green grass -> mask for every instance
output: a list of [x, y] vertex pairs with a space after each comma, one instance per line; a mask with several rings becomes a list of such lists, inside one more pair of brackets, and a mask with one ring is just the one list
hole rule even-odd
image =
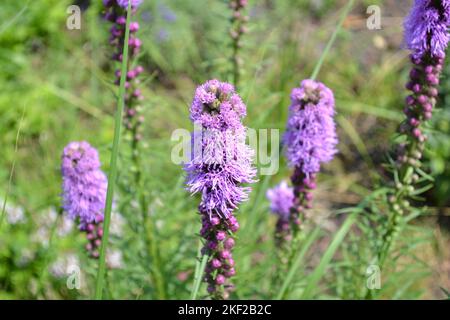
[[[87, 140], [99, 150], [104, 172], [117, 171], [115, 195], [109, 202], [113, 206], [112, 221], [118, 212], [126, 221], [121, 236], [111, 232], [107, 250], [120, 250], [123, 256], [124, 268], [106, 270], [105, 284], [97, 290], [106, 299], [155, 299], [163, 296], [173, 299], [205, 298], [206, 287], [200, 282], [201, 259], [197, 259], [199, 217], [196, 213], [199, 199], [190, 197], [183, 187], [183, 169], [170, 161], [172, 130], [180, 128], [191, 130], [188, 109], [197, 85], [211, 78], [229, 81], [228, 10], [224, 2], [212, 0], [146, 1], [137, 14], [143, 46], [139, 59], [145, 69], [141, 82], [144, 99], [141, 103], [145, 117], [142, 148], [140, 154], [143, 179], [141, 191], [148, 203], [152, 237], [160, 253], [150, 254], [141, 236], [149, 233], [143, 224], [131, 181], [131, 152], [126, 138], [120, 143], [120, 153], [111, 149], [117, 127], [119, 96], [111, 78], [115, 67], [110, 61], [109, 24], [99, 18], [102, 3], [96, 2], [84, 12], [81, 31], [65, 30], [66, 8], [72, 1], [6, 1], [0, 3], [0, 86], [0, 141], [4, 147], [0, 163], [0, 193], [5, 217], [0, 234], [0, 298], [23, 298], [84, 299], [96, 296], [97, 261], [89, 260], [84, 251], [85, 239], [75, 230], [63, 236], [56, 232], [49, 249], [38, 236], [43, 228], [45, 239], [50, 239], [50, 229], [45, 222], [47, 209], [60, 207], [60, 152], [71, 140]], [[259, 176], [248, 201], [236, 211], [241, 226], [234, 255], [237, 273], [234, 281], [236, 289], [230, 297], [238, 299], [364, 298], [366, 293], [364, 272], [378, 246], [376, 224], [384, 223], [383, 193], [372, 194], [387, 174], [382, 166], [394, 132], [403, 118], [402, 108], [409, 65], [406, 52], [401, 50], [401, 27], [392, 26], [380, 31], [367, 31], [364, 22], [366, 4], [357, 1], [345, 20], [347, 1], [331, 0], [319, 5], [310, 1], [287, 0], [270, 2], [251, 1], [249, 28], [241, 52], [245, 62], [240, 83], [240, 93], [249, 108], [245, 123], [248, 127], [284, 129], [291, 89], [313, 73], [335, 92], [339, 140], [339, 155], [322, 171], [308, 223], [312, 227], [299, 248], [291, 268], [280, 283], [271, 283], [277, 261], [272, 236], [276, 221], [265, 198], [266, 190], [290, 175], [281, 155], [279, 172], [274, 176]], [[417, 229], [405, 229], [394, 248], [381, 291], [376, 297], [390, 299], [444, 298], [445, 294], [432, 289], [438, 287], [449, 288], [448, 281], [435, 276], [448, 259], [446, 232], [430, 218], [418, 218], [409, 223]], [[436, 188], [426, 191], [427, 204], [437, 211], [448, 206], [448, 113], [437, 113], [426, 154], [433, 170], [424, 170], [424, 177], [435, 178]], [[50, 271], [56, 260], [74, 253], [81, 262], [84, 286], [78, 291], [68, 291], [64, 278], [58, 278]], [[14, 224], [9, 222], [10, 206], [23, 208], [26, 222]], [[405, 10], [380, 1], [381, 8], [401, 17]], [[160, 5], [167, 5], [176, 15], [176, 21], [164, 20]], [[32, 289], [45, 269], [46, 275], [42, 291]], [[374, 37], [381, 37], [386, 45], [377, 47]], [[434, 245], [433, 239], [439, 234], [444, 245]], [[160, 30], [167, 31], [168, 38], [160, 38]], [[108, 161], [115, 153], [118, 164]], [[27, 106], [26, 116], [22, 118], [22, 106]]]

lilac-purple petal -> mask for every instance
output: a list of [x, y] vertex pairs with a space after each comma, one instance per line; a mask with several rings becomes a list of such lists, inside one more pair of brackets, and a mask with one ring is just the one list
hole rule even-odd
[[70, 218], [75, 219], [79, 218], [81, 226], [88, 223], [97, 222], [98, 218], [102, 216], [105, 204], [107, 184], [107, 178], [100, 168], [101, 165], [99, 159], [98, 152], [86, 142], [70, 142], [64, 149], [62, 157], [62, 164], [61, 168], [63, 180], [62, 189], [63, 187], [63, 208], [68, 214]]
[[279, 216], [280, 219], [284, 221], [288, 221], [291, 208], [293, 207], [294, 203], [295, 196], [294, 195], [293, 188], [288, 186], [287, 181], [282, 181], [280, 184], [273, 188], [268, 190], [266, 194], [267, 199], [270, 201], [270, 208], [273, 213]]

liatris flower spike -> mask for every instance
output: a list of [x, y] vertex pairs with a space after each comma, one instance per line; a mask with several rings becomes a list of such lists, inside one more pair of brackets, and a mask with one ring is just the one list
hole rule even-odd
[[62, 164], [61, 168], [63, 180], [63, 208], [71, 219], [79, 221], [80, 230], [86, 232], [89, 241], [86, 247], [91, 256], [97, 258], [99, 254], [98, 249], [100, 246], [103, 233], [102, 226], [106, 195], [107, 183], [107, 178], [100, 168], [101, 165], [99, 159], [98, 152], [86, 142], [70, 142], [64, 149], [62, 157]]
[[199, 129], [192, 134], [194, 151], [189, 162], [185, 166], [188, 190], [193, 194], [201, 194], [201, 202], [199, 207], [202, 223], [200, 234], [205, 240], [202, 253], [209, 256], [205, 271], [209, 294], [215, 299], [227, 298], [232, 287], [228, 279], [235, 274], [234, 263], [231, 251], [235, 243], [233, 235], [239, 228], [239, 223], [234, 215], [234, 211], [240, 202], [246, 201], [251, 188], [240, 185], [253, 182], [256, 172], [251, 163], [253, 152], [245, 143], [246, 129], [240, 120], [246, 115], [246, 107], [232, 85], [215, 80], [211, 80], [197, 88], [190, 110], [191, 119]]
[[278, 247], [282, 246], [282, 244], [290, 242], [290, 228], [289, 223], [290, 211], [294, 204], [294, 198], [293, 188], [289, 187], [286, 181], [282, 181], [279, 185], [274, 188], [267, 190], [266, 196], [270, 202], [270, 208], [272, 212], [278, 217], [276, 228], [275, 236], [275, 240]]
[[230, 34], [232, 41], [232, 48], [233, 52], [232, 59], [234, 84], [237, 86], [239, 85], [241, 70], [243, 63], [242, 59], [239, 55], [239, 50], [242, 46], [242, 37], [247, 31], [246, 23], [248, 22], [249, 18], [245, 13], [245, 9], [248, 4], [248, 0], [229, 0], [229, 5], [232, 11], [231, 24]]
[[421, 165], [421, 160], [427, 138], [423, 131], [423, 123], [432, 118], [432, 113], [438, 94], [438, 87], [449, 39], [448, 30], [450, 26], [450, 0], [416, 0], [409, 15], [404, 21], [404, 36], [407, 47], [411, 52], [410, 57], [413, 64], [406, 87], [411, 93], [406, 98], [404, 110], [406, 118], [399, 128], [402, 140], [397, 144], [395, 152], [396, 167], [392, 169], [396, 171], [396, 179], [395, 188], [389, 196], [389, 201], [392, 214], [390, 218], [390, 224], [384, 236], [383, 246], [379, 253], [379, 264], [382, 266], [387, 256], [394, 238], [398, 233], [398, 224], [403, 213], [411, 208], [408, 200], [411, 195], [418, 195], [414, 188], [415, 183], [419, 181], [423, 171], [419, 169]]
[[295, 198], [293, 207], [290, 214], [290, 221], [293, 226], [294, 232], [300, 224], [304, 210], [311, 207], [312, 196], [311, 192], [316, 186], [316, 175], [320, 170], [321, 164], [331, 161], [336, 153], [337, 138], [334, 119], [335, 109], [334, 97], [332, 91], [323, 84], [313, 80], [308, 79], [302, 81], [301, 86], [292, 90], [291, 97], [291, 105], [289, 109], [289, 116], [286, 130], [283, 140], [285, 155], [290, 166], [294, 168], [294, 172], [291, 178], [294, 188], [294, 194]]
[[445, 54], [449, 39], [450, 15], [450, 1], [416, 0], [410, 14], [405, 21], [405, 40], [408, 47], [411, 51], [411, 60], [414, 65], [410, 73], [410, 80], [405, 87], [412, 92], [406, 99], [406, 106], [404, 111], [407, 118], [400, 128], [400, 132], [409, 136], [408, 142], [399, 145], [397, 152], [397, 161], [400, 166], [407, 164], [415, 167], [419, 164], [422, 154], [426, 137], [421, 129], [423, 122], [431, 118], [438, 93], [439, 78], [442, 71]]
[[[126, 129], [131, 133], [133, 141], [136, 143], [141, 140], [142, 136], [141, 132], [141, 128], [144, 118], [141, 114], [141, 108], [138, 102], [143, 99], [141, 92], [138, 87], [140, 83], [138, 77], [144, 70], [142, 66], [138, 65], [127, 72], [125, 87], [126, 88], [125, 105], [125, 115], [124, 124]], [[125, 37], [126, 17], [126, 12], [128, 4], [128, 0], [104, 0], [105, 13], [104, 15], [105, 19], [113, 23], [111, 30], [110, 43], [115, 49], [112, 58], [118, 61], [122, 61], [123, 46]], [[140, 51], [141, 45], [141, 40], [136, 36], [139, 26], [138, 22], [130, 22], [129, 55], [130, 62], [137, 56]], [[134, 15], [142, 0], [132, 0], [132, 15]], [[115, 84], [119, 85], [121, 73], [118, 68], [115, 73], [116, 79]]]

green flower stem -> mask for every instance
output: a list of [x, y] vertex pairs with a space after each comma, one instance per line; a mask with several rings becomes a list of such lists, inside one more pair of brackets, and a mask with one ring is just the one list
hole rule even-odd
[[209, 257], [206, 253], [205, 255], [202, 256], [201, 263], [199, 258], [196, 267], [196, 272], [194, 278], [194, 283], [193, 288], [191, 294], [191, 300], [196, 300], [197, 296], [202, 280], [207, 261], [208, 261]]
[[14, 174], [15, 170], [17, 153], [18, 149], [18, 145], [19, 139], [24, 117], [25, 117], [25, 113], [26, 107], [24, 107], [22, 113], [17, 132], [16, 134], [14, 150], [14, 158], [11, 167], [9, 175], [8, 183], [2, 206], [2, 208], [0, 216], [0, 229], [1, 229], [5, 215], [6, 215], [6, 208], [8, 199], [11, 189], [12, 181]]
[[123, 56], [120, 81], [118, 104], [115, 116], [115, 123], [113, 144], [110, 162], [110, 170], [108, 180], [108, 185], [106, 199], [106, 204], [104, 216], [103, 234], [100, 252], [98, 272], [96, 281], [95, 298], [98, 300], [102, 300], [104, 280], [106, 267], [106, 251], [109, 238], [109, 228], [110, 224], [113, 198], [115, 185], [117, 174], [117, 161], [119, 150], [120, 138], [121, 132], [122, 116], [124, 107], [125, 85], [127, 71], [128, 53], [128, 45], [130, 32], [131, 10], [131, 0], [128, 4], [126, 24], [125, 37], [123, 51]]

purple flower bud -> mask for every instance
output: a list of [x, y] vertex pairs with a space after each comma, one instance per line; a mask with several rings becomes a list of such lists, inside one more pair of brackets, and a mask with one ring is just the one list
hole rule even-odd
[[226, 279], [223, 275], [219, 274], [216, 277], [215, 281], [217, 285], [222, 285], [224, 284]]
[[220, 219], [217, 217], [212, 217], [210, 220], [211, 225], [215, 226], [219, 224], [220, 223]]
[[130, 32], [135, 32], [139, 30], [139, 23], [137, 22], [131, 22], [130, 25]]
[[211, 265], [213, 269], [217, 269], [221, 267], [222, 265], [222, 264], [218, 259], [214, 259], [211, 261]]
[[224, 248], [230, 250], [234, 247], [235, 243], [234, 239], [233, 238], [229, 238], [225, 240], [224, 244]]
[[116, 23], [120, 25], [125, 25], [126, 23], [126, 17], [124, 16], [120, 16], [116, 19]]
[[225, 270], [224, 275], [228, 278], [234, 276], [235, 274], [236, 273], [234, 268], [230, 268], [232, 269]]
[[223, 241], [226, 237], [226, 232], [222, 231], [218, 231], [216, 235], [216, 239], [219, 241]]
[[231, 258], [231, 254], [230, 251], [226, 250], [220, 252], [220, 257], [223, 259], [227, 259]]

